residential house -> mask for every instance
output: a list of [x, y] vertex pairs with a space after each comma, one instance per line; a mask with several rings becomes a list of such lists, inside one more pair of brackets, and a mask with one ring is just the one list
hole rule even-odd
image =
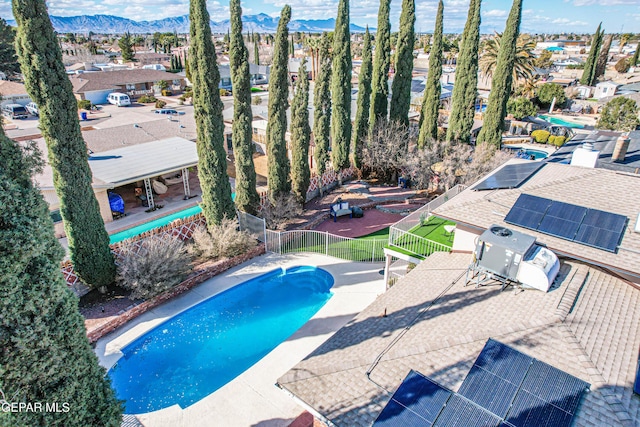
[[16, 104], [25, 105], [32, 101], [27, 92], [24, 84], [6, 80], [0, 80], [0, 98], [1, 96], [0, 107], [9, 104]]
[[151, 95], [160, 93], [160, 89], [156, 83], [163, 80], [169, 83], [169, 89], [176, 91], [182, 90], [185, 86], [184, 77], [174, 74], [162, 71], [143, 69], [129, 69], [127, 70], [103, 72], [91, 72], [70, 76], [70, 78], [76, 98], [89, 100], [94, 104], [106, 104], [108, 94], [114, 92], [119, 92], [127, 94], [134, 99], [143, 95]]
[[584, 60], [580, 58], [576, 57], [567, 57], [569, 58], [564, 58], [560, 60], [554, 61], [553, 65], [561, 72], [570, 66], [579, 66], [584, 64]]
[[[249, 64], [250, 70], [250, 81], [252, 85], [264, 85], [269, 83], [270, 66], [258, 65], [251, 63]], [[232, 90], [232, 84], [231, 73], [229, 64], [220, 64], [218, 67], [220, 74], [220, 79], [219, 88], [221, 89]]]
[[604, 81], [606, 82], [601, 82], [595, 85], [595, 89], [593, 95], [593, 97], [599, 100], [600, 99], [605, 97], [609, 97], [615, 95], [617, 89], [620, 85], [611, 81]]

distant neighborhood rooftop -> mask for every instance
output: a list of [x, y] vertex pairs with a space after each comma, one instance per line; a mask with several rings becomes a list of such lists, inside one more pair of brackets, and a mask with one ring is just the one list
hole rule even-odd
[[80, 93], [100, 90], [117, 89], [118, 86], [129, 84], [135, 84], [160, 81], [163, 80], [170, 82], [175, 79], [183, 77], [168, 72], [148, 69], [136, 69], [134, 70], [121, 70], [94, 72], [88, 72], [71, 76], [70, 79], [72, 83], [74, 93]]

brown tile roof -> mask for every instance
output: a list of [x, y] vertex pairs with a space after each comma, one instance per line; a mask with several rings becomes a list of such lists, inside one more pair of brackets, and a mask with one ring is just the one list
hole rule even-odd
[[[500, 292], [500, 286], [464, 286], [464, 274], [470, 261], [470, 255], [436, 253], [423, 262], [322, 345], [279, 379], [278, 384], [337, 426], [370, 426], [409, 371], [414, 369], [456, 391], [486, 342], [491, 337], [593, 384], [576, 414], [574, 426], [632, 426], [640, 423], [640, 400], [632, 391], [640, 344], [640, 290], [600, 270], [578, 262], [563, 262], [557, 285], [551, 292], [527, 291], [516, 294], [510, 291]], [[386, 308], [387, 317], [380, 317]]]
[[21, 95], [26, 95], [27, 93], [26, 89], [24, 85], [25, 84], [4, 80], [0, 80], [0, 96]]
[[91, 72], [74, 75], [70, 77], [73, 87], [74, 93], [81, 93], [98, 90], [104, 90], [114, 88], [118, 85], [146, 83], [150, 82], [154, 82], [162, 80], [171, 81], [175, 79], [183, 79], [183, 77], [175, 74], [163, 71], [144, 69], [135, 69], [131, 70], [106, 71], [102, 72]]
[[[627, 174], [610, 170], [585, 168], [555, 163], [548, 163], [519, 188], [513, 189], [486, 191], [472, 191], [473, 185], [440, 207], [434, 210], [434, 214], [462, 223], [482, 231], [495, 223], [535, 236], [538, 242], [546, 245], [559, 254], [634, 275], [640, 279], [640, 233], [634, 232], [640, 208], [640, 175]], [[623, 215], [628, 217], [628, 223], [617, 253], [613, 253], [576, 243], [505, 223], [503, 220], [519, 196], [523, 193]]]

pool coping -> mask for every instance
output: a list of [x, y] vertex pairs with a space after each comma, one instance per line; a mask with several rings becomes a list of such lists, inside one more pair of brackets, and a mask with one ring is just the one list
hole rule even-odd
[[210, 279], [168, 302], [146, 312], [117, 330], [99, 340], [96, 346], [96, 352], [102, 366], [109, 368], [122, 356], [121, 349], [148, 331], [170, 318], [208, 298], [275, 268], [282, 267], [287, 268], [297, 265], [313, 265], [329, 271], [334, 278], [333, 297], [301, 328], [262, 359], [223, 387], [187, 408], [181, 408], [177, 405], [150, 413], [134, 415], [145, 425], [160, 426], [177, 426], [218, 425], [212, 420], [216, 418], [227, 426], [244, 426], [267, 420], [279, 420], [273, 426], [286, 426], [304, 410], [275, 385], [277, 378], [305, 357], [385, 291], [383, 278], [379, 273], [382, 264], [358, 263], [346, 261], [322, 255], [297, 253], [284, 255], [268, 254], [259, 256]]

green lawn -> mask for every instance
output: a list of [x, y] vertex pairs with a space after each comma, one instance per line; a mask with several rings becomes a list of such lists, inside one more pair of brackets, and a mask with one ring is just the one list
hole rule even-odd
[[389, 227], [385, 227], [387, 228], [382, 229], [366, 235], [358, 237], [358, 239], [388, 239], [389, 233]]
[[[409, 233], [443, 245], [451, 249], [453, 242], [453, 237], [445, 233], [444, 226], [449, 225], [455, 225], [455, 223], [432, 215], [424, 225], [418, 225], [409, 231]], [[422, 240], [416, 241], [407, 236], [396, 240], [392, 248], [395, 250], [401, 249], [400, 252], [408, 254], [416, 254], [425, 257], [434, 252], [434, 248], [429, 243]]]

